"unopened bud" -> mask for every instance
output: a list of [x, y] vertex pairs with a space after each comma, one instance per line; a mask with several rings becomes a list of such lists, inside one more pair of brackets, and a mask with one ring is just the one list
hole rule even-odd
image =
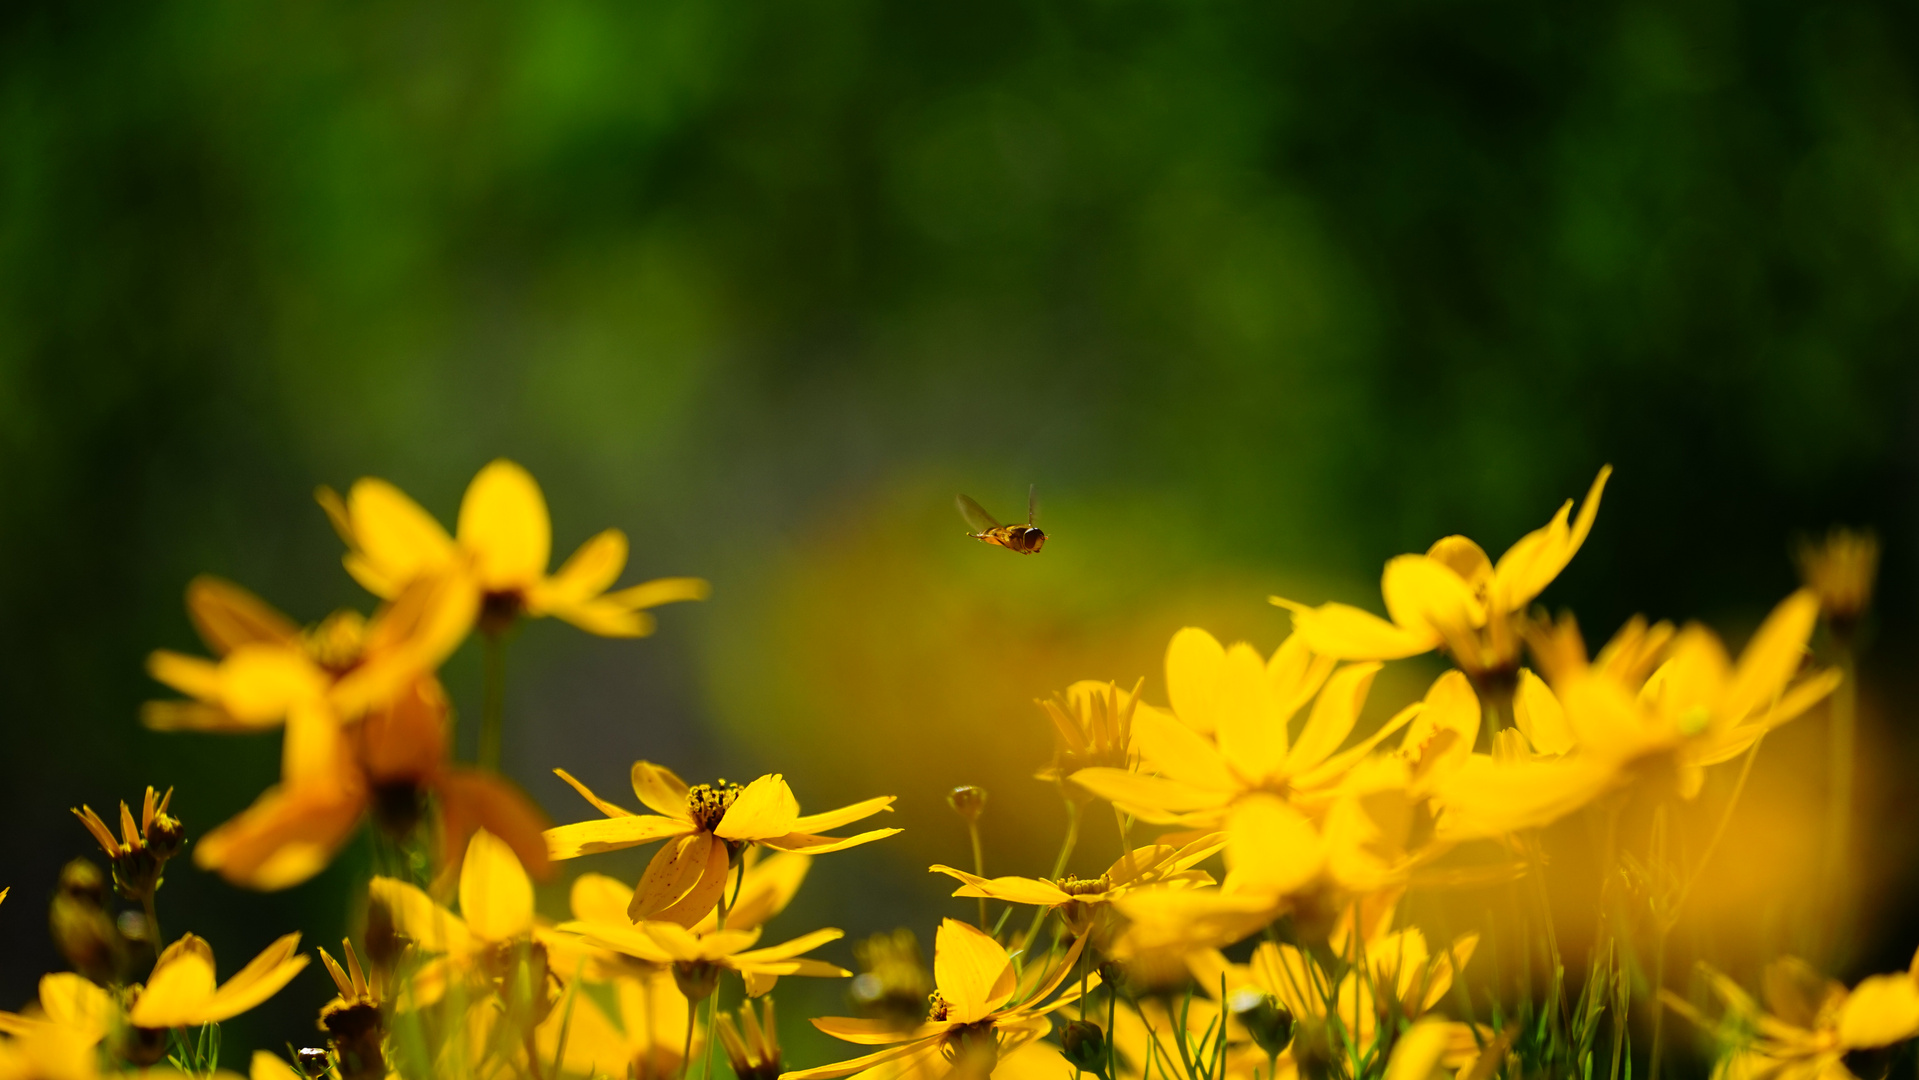
[[1295, 1018], [1291, 1013], [1268, 995], [1249, 990], [1233, 995], [1229, 1002], [1229, 1007], [1259, 1047], [1269, 1055], [1276, 1055], [1285, 1050], [1292, 1040]]
[[963, 785], [954, 788], [949, 792], [948, 799], [949, 804], [959, 815], [970, 823], [978, 820], [982, 813], [987, 799], [987, 792], [984, 788], [973, 785]]
[[184, 825], [179, 819], [163, 812], [157, 814], [146, 836], [146, 842], [150, 851], [156, 860], [163, 863], [177, 855], [184, 845], [186, 837]]
[[717, 988], [722, 968], [709, 961], [683, 961], [674, 963], [672, 970], [677, 987], [690, 1003], [698, 1003], [711, 996]]
[[298, 1050], [296, 1063], [301, 1074], [309, 1078], [318, 1078], [327, 1075], [330, 1068], [329, 1054], [326, 1049], [309, 1047]]
[[1096, 1023], [1082, 1019], [1069, 1021], [1066, 1025], [1062, 1036], [1064, 1055], [1076, 1068], [1104, 1077], [1107, 1063], [1107, 1046], [1103, 1031]]

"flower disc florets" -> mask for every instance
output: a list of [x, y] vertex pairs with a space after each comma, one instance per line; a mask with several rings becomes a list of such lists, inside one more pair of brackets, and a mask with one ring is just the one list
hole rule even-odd
[[1076, 897], [1104, 892], [1112, 888], [1105, 874], [1093, 879], [1082, 879], [1073, 874], [1069, 874], [1054, 881], [1055, 886], [1070, 896]]
[[928, 994], [927, 1021], [939, 1022], [947, 1019], [951, 1011], [951, 1005], [937, 989]]
[[688, 789], [686, 799], [689, 812], [695, 824], [704, 831], [713, 831], [739, 796], [743, 788], [720, 779], [713, 784], [694, 785]]

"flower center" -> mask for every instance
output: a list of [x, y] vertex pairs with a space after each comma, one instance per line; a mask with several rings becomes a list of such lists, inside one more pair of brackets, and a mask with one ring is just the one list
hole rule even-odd
[[1053, 883], [1069, 896], [1077, 897], [1107, 891], [1110, 886], [1104, 875], [1091, 879], [1080, 879], [1075, 875], [1069, 874]]
[[700, 784], [689, 788], [686, 798], [688, 810], [695, 824], [704, 831], [711, 832], [717, 827], [727, 811], [735, 802], [743, 789], [740, 785], [731, 784], [721, 778], [713, 784]]
[[927, 1020], [936, 1022], [947, 1020], [952, 1009], [950, 1004], [936, 989], [928, 994], [928, 1001]]

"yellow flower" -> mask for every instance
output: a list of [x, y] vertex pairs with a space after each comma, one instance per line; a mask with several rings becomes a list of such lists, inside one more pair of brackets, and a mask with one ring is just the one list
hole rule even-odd
[[722, 970], [731, 970], [742, 976], [749, 996], [759, 997], [771, 990], [781, 975], [849, 977], [851, 973], [838, 966], [801, 955], [844, 935], [839, 929], [821, 929], [775, 946], [755, 949], [761, 930], [715, 930], [699, 934], [676, 923], [647, 921], [624, 927], [601, 922], [563, 922], [558, 929], [578, 934], [593, 944], [646, 962], [672, 967], [680, 988], [690, 1000], [702, 1000], [712, 993]]
[[323, 725], [309, 730], [327, 736], [306, 741], [289, 736], [284, 750], [283, 783], [269, 790], [244, 812], [210, 832], [195, 849], [195, 861], [238, 885], [272, 891], [303, 882], [325, 867], [369, 811], [380, 812], [389, 831], [405, 836], [430, 805], [438, 811], [441, 864], [449, 866], [463, 858], [469, 836], [482, 827], [506, 841], [536, 876], [545, 877], [550, 871], [542, 834], [546, 818], [512, 784], [495, 774], [453, 766], [447, 759], [447, 702], [437, 681], [421, 677], [342, 732]]
[[[634, 1077], [638, 1080], [668, 1080], [680, 1072], [688, 1031], [688, 1004], [666, 969], [648, 966], [607, 981], [585, 981], [572, 996], [570, 1017], [565, 1008], [555, 1008], [536, 1032], [541, 1060], [550, 1062], [559, 1051], [562, 1028], [567, 1032], [562, 1063], [564, 1072], [584, 1077]], [[691, 1045], [695, 1059], [702, 1053], [704, 1032], [695, 1028]]]
[[377, 974], [371, 979], [362, 967], [350, 941], [343, 939], [342, 944], [346, 965], [344, 969], [323, 948], [317, 950], [339, 993], [321, 1008], [319, 1025], [329, 1036], [337, 1062], [338, 1073], [342, 1078], [385, 1077], [387, 1073], [382, 1043], [385, 1035], [385, 1024], [382, 1009], [387, 999]]
[[1437, 541], [1425, 554], [1403, 554], [1388, 561], [1381, 584], [1389, 621], [1350, 605], [1330, 603], [1315, 608], [1274, 596], [1272, 602], [1293, 612], [1295, 630], [1317, 654], [1348, 660], [1382, 660], [1411, 657], [1443, 646], [1477, 683], [1483, 676], [1508, 674], [1518, 661], [1520, 638], [1515, 618], [1563, 571], [1590, 532], [1611, 467], [1601, 469], [1575, 519], [1569, 522], [1573, 504], [1569, 499], [1547, 525], [1521, 538], [1494, 563], [1474, 541], [1456, 534]]
[[929, 870], [947, 875], [962, 883], [953, 893], [954, 897], [981, 897], [1060, 910], [1069, 931], [1078, 936], [1093, 928], [1098, 917], [1115, 899], [1138, 889], [1153, 887], [1189, 887], [1213, 884], [1212, 876], [1193, 867], [1222, 848], [1225, 839], [1216, 833], [1203, 836], [1181, 847], [1159, 844], [1139, 847], [1123, 856], [1098, 877], [1082, 880], [1070, 874], [1054, 881], [1013, 876], [984, 878], [944, 865], [933, 865]]
[[155, 789], [149, 786], [145, 790], [142, 813], [138, 826], [124, 800], [120, 806], [121, 837], [117, 839], [89, 805], [72, 811], [102, 847], [112, 866], [115, 883], [122, 895], [132, 899], [147, 898], [160, 884], [165, 864], [178, 853], [185, 841], [185, 831], [181, 822], [167, 812], [172, 793], [171, 787], [164, 796], [156, 797]]
[[469, 485], [460, 508], [456, 538], [399, 489], [384, 480], [364, 477], [353, 485], [344, 500], [329, 488], [320, 488], [318, 497], [349, 550], [343, 560], [352, 576], [375, 595], [392, 598], [421, 576], [452, 573], [478, 594], [482, 629], [498, 633], [519, 616], [556, 616], [597, 635], [633, 638], [651, 633], [654, 623], [644, 609], [675, 601], [705, 599], [708, 583], [696, 578], [664, 578], [608, 593], [626, 564], [629, 541], [619, 529], [606, 529], [583, 544], [554, 575], [547, 572], [551, 555], [551, 525], [544, 497], [530, 473], [510, 460], [498, 459], [485, 466]]
[[1038, 702], [1053, 723], [1057, 736], [1053, 762], [1036, 774], [1039, 779], [1058, 782], [1085, 768], [1102, 767], [1126, 769], [1135, 765], [1131, 731], [1134, 714], [1141, 707], [1140, 689], [1143, 679], [1129, 692], [1120, 692], [1114, 683], [1083, 680], [1075, 683], [1062, 694], [1056, 693], [1052, 699]]
[[1831, 669], [1798, 678], [1819, 606], [1811, 590], [1800, 590], [1781, 602], [1763, 622], [1734, 664], [1717, 636], [1701, 625], [1686, 626], [1673, 640], [1670, 656], [1636, 689], [1599, 667], [1577, 673], [1556, 690], [1581, 753], [1616, 770], [1655, 768], [1685, 798], [1693, 798], [1702, 787], [1704, 767], [1737, 757], [1771, 729], [1791, 720], [1831, 693], [1842, 676]]
[[1215, 888], [1159, 888], [1134, 891], [1114, 899], [1113, 906], [1126, 918], [1126, 925], [1110, 949], [1110, 955], [1126, 968], [1130, 981], [1148, 987], [1170, 987], [1186, 982], [1196, 959], [1241, 940], [1265, 927], [1284, 911], [1284, 899], [1255, 892], [1236, 892]]
[[[1031, 983], [1031, 992], [1021, 995], [1021, 979], [1006, 951], [989, 936], [969, 925], [947, 918], [938, 931], [935, 950], [935, 989], [927, 1022], [902, 1032], [885, 1021], [837, 1017], [813, 1019], [815, 1028], [851, 1043], [885, 1046], [883, 1050], [832, 1065], [782, 1074], [781, 1080], [832, 1080], [878, 1068], [879, 1075], [898, 1076], [947, 1071], [935, 1065], [942, 1058], [961, 1070], [990, 1075], [1000, 1058], [1045, 1035], [1051, 1026], [1047, 1014], [1079, 998], [1081, 986], [1077, 983], [1053, 997], [1076, 967], [1085, 939], [1078, 939], [1055, 966]], [[1087, 988], [1097, 984], [1097, 977], [1087, 980]]]
[[38, 985], [37, 1012], [27, 1015], [0, 1011], [0, 1032], [18, 1038], [27, 1038], [50, 1032], [56, 1032], [87, 1047], [95, 1046], [124, 1021], [119, 1005], [107, 990], [76, 973], [65, 972], [44, 975]]
[[1795, 553], [1803, 582], [1817, 595], [1822, 611], [1837, 635], [1848, 635], [1870, 604], [1880, 553], [1879, 540], [1873, 532], [1834, 528], [1822, 542], [1802, 542]]
[[776, 1080], [780, 1074], [782, 1061], [778, 1040], [773, 1001], [769, 997], [764, 1004], [764, 1020], [757, 1016], [750, 1001], [741, 1006], [738, 1027], [730, 1014], [721, 1014], [718, 1020], [718, 1032], [736, 1080]]
[[801, 816], [793, 793], [780, 774], [765, 775], [744, 786], [725, 784], [689, 786], [669, 769], [643, 761], [634, 764], [631, 775], [635, 795], [656, 814], [635, 814], [597, 796], [563, 770], [554, 771], [607, 817], [551, 828], [545, 834], [550, 857], [560, 860], [670, 839], [651, 860], [627, 907], [630, 920], [672, 921], [686, 927], [697, 924], [718, 904], [736, 852], [753, 843], [780, 851], [821, 854], [845, 849], [898, 833], [898, 828], [877, 829], [843, 838], [817, 834], [889, 809], [896, 797], [879, 797], [820, 814]]
[[[744, 854], [736, 895], [729, 897], [728, 929], [752, 930], [784, 910], [798, 890], [810, 868], [811, 856], [781, 852], [762, 859], [755, 848]], [[570, 907], [574, 922], [601, 924], [621, 929], [631, 928], [632, 920], [625, 914], [635, 888], [607, 875], [590, 873], [576, 877], [570, 892]], [[611, 981], [631, 972], [636, 964], [629, 958], [589, 947], [579, 948], [577, 956], [569, 947], [571, 942], [585, 940], [556, 934], [556, 940], [548, 942], [556, 970], [572, 971], [576, 964], [601, 981]], [[718, 929], [718, 909], [713, 910], [692, 928], [698, 934]]]
[[274, 995], [309, 964], [306, 957], [297, 955], [300, 934], [294, 932], [278, 939], [224, 984], [216, 986], [213, 950], [204, 940], [192, 934], [185, 935], [161, 952], [147, 983], [132, 1004], [129, 1022], [138, 1027], [153, 1029], [194, 1026], [220, 1022], [250, 1010]]
[[[1144, 763], [1159, 775], [1102, 767], [1083, 769], [1072, 780], [1145, 821], [1224, 829], [1229, 889], [1287, 893], [1315, 879], [1323, 866], [1323, 853], [1317, 826], [1294, 804], [1300, 793], [1328, 789], [1385, 733], [1342, 754], [1335, 753], [1350, 733], [1379, 664], [1366, 662], [1332, 672], [1332, 661], [1309, 652], [1302, 637], [1292, 634], [1267, 661], [1244, 642], [1227, 649], [1205, 631], [1187, 627], [1174, 636], [1167, 653], [1167, 681], [1173, 715], [1157, 710], [1137, 712], [1132, 729]], [[1289, 722], [1316, 693], [1318, 697], [1296, 736], [1289, 736]]]
[[457, 890], [460, 914], [453, 913], [416, 886], [391, 878], [375, 876], [368, 885], [369, 899], [391, 914], [394, 929], [429, 956], [398, 994], [404, 1007], [415, 1008], [433, 1004], [459, 979], [495, 976], [515, 949], [551, 935], [551, 931], [536, 924], [532, 881], [511, 847], [499, 838], [484, 830], [474, 833], [462, 861]]
[[337, 612], [319, 625], [303, 630], [248, 591], [217, 578], [201, 576], [189, 584], [187, 610], [217, 662], [160, 649], [151, 655], [148, 667], [153, 677], [194, 700], [149, 702], [142, 711], [143, 723], [156, 730], [253, 731], [288, 724], [291, 742], [311, 742], [323, 737], [303, 730], [313, 724], [338, 726], [389, 700], [432, 671], [460, 644], [472, 617], [471, 601], [446, 578], [424, 578], [398, 594], [369, 620], [350, 610]]
[[[1726, 1026], [1735, 1031], [1733, 1051], [1714, 1074], [1732, 1080], [1829, 1080], [1853, 1076], [1844, 1059], [1853, 1051], [1878, 1049], [1919, 1035], [1919, 955], [1906, 973], [1870, 976], [1849, 991], [1840, 983], [1824, 978], [1802, 960], [1788, 956], [1771, 962], [1763, 973], [1764, 1008], [1732, 980], [1702, 963], [1699, 967], [1726, 1007]], [[1707, 1031], [1716, 1027], [1685, 999], [1662, 990], [1661, 1002]]]

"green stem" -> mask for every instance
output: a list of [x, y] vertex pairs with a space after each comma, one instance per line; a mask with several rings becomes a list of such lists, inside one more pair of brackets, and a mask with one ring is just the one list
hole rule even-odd
[[682, 1080], [690, 1075], [691, 1053], [694, 1032], [696, 1027], [697, 1008], [698, 1002], [689, 1000], [687, 1008], [687, 1028], [684, 1042], [680, 1072]]
[[[1052, 877], [1055, 881], [1063, 875], [1068, 861], [1077, 842], [1079, 827], [1079, 805], [1071, 799], [1065, 799], [1068, 817], [1067, 833], [1053, 869]], [[1032, 920], [1023, 937], [1024, 948], [1030, 949], [1050, 908], [1043, 906], [1037, 906]]]
[[713, 1045], [716, 1041], [717, 1023], [717, 1013], [719, 993], [717, 985], [709, 997], [708, 1016], [708, 1034], [705, 1044], [702, 1080], [713, 1080]]
[[483, 709], [478, 751], [478, 765], [483, 770], [497, 772], [499, 767], [504, 713], [505, 651], [504, 636], [496, 633], [482, 634], [484, 659], [483, 684]]
[[161, 932], [152, 889], [148, 890], [142, 901], [148, 936], [157, 959], [164, 946], [164, 939]]
[[[968, 826], [972, 850], [975, 875], [984, 879], [983, 846], [976, 816], [968, 818]], [[982, 895], [978, 900], [978, 924], [982, 932], [991, 933], [988, 922], [987, 899]]]

